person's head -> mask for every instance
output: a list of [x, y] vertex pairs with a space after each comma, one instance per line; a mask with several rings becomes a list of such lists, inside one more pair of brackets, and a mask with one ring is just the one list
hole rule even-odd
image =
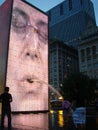
[[5, 92], [9, 92], [9, 87], [5, 87]]
[[48, 95], [47, 97], [48, 92], [48, 88], [47, 85], [43, 85], [42, 81], [48, 82], [48, 48], [47, 35], [48, 31], [47, 24], [48, 20], [46, 15], [32, 7], [19, 0], [14, 0], [13, 10], [12, 14], [11, 27], [10, 36], [8, 60], [7, 79], [7, 85], [10, 86], [10, 91], [13, 95], [12, 111], [13, 110], [18, 111], [38, 110], [43, 109], [47, 109], [47, 102], [45, 107], [44, 103], [44, 100], [48, 101]]

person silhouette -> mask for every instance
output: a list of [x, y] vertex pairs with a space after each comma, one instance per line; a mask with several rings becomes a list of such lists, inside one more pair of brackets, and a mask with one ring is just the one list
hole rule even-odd
[[9, 92], [9, 87], [5, 87], [5, 89], [4, 94], [3, 92], [0, 96], [0, 100], [2, 103], [2, 109], [1, 122], [1, 130], [5, 129], [4, 128], [4, 119], [7, 114], [8, 120], [8, 130], [11, 130], [11, 107], [10, 102], [12, 102], [12, 96]]

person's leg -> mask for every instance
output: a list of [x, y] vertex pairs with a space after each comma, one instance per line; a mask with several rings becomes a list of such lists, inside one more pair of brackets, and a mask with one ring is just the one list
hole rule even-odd
[[11, 111], [7, 112], [8, 122], [8, 130], [11, 130], [11, 112], [9, 112]]

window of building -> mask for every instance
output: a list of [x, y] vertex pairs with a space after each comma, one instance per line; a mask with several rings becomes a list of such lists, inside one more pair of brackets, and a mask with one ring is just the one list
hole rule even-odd
[[83, 71], [87, 69], [86, 65], [82, 65], [81, 68], [82, 72]]
[[81, 62], [85, 62], [85, 52], [83, 48], [80, 52], [81, 60]]
[[60, 15], [63, 15], [64, 11], [63, 8], [63, 4], [61, 4], [60, 7]]
[[80, 4], [82, 5], [83, 4], [83, 0], [80, 0]]
[[94, 67], [98, 67], [98, 63], [94, 63]]
[[69, 10], [73, 9], [72, 8], [72, 0], [69, 0]]
[[95, 45], [94, 47], [93, 45], [92, 50], [93, 59], [96, 59], [97, 57], [97, 49]]
[[87, 60], [91, 60], [91, 52], [89, 46], [87, 49], [86, 47], [86, 52]]

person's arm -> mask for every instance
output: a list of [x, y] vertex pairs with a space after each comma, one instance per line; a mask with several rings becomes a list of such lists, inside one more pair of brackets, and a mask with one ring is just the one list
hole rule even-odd
[[12, 102], [12, 95], [10, 93], [10, 97], [9, 101]]

